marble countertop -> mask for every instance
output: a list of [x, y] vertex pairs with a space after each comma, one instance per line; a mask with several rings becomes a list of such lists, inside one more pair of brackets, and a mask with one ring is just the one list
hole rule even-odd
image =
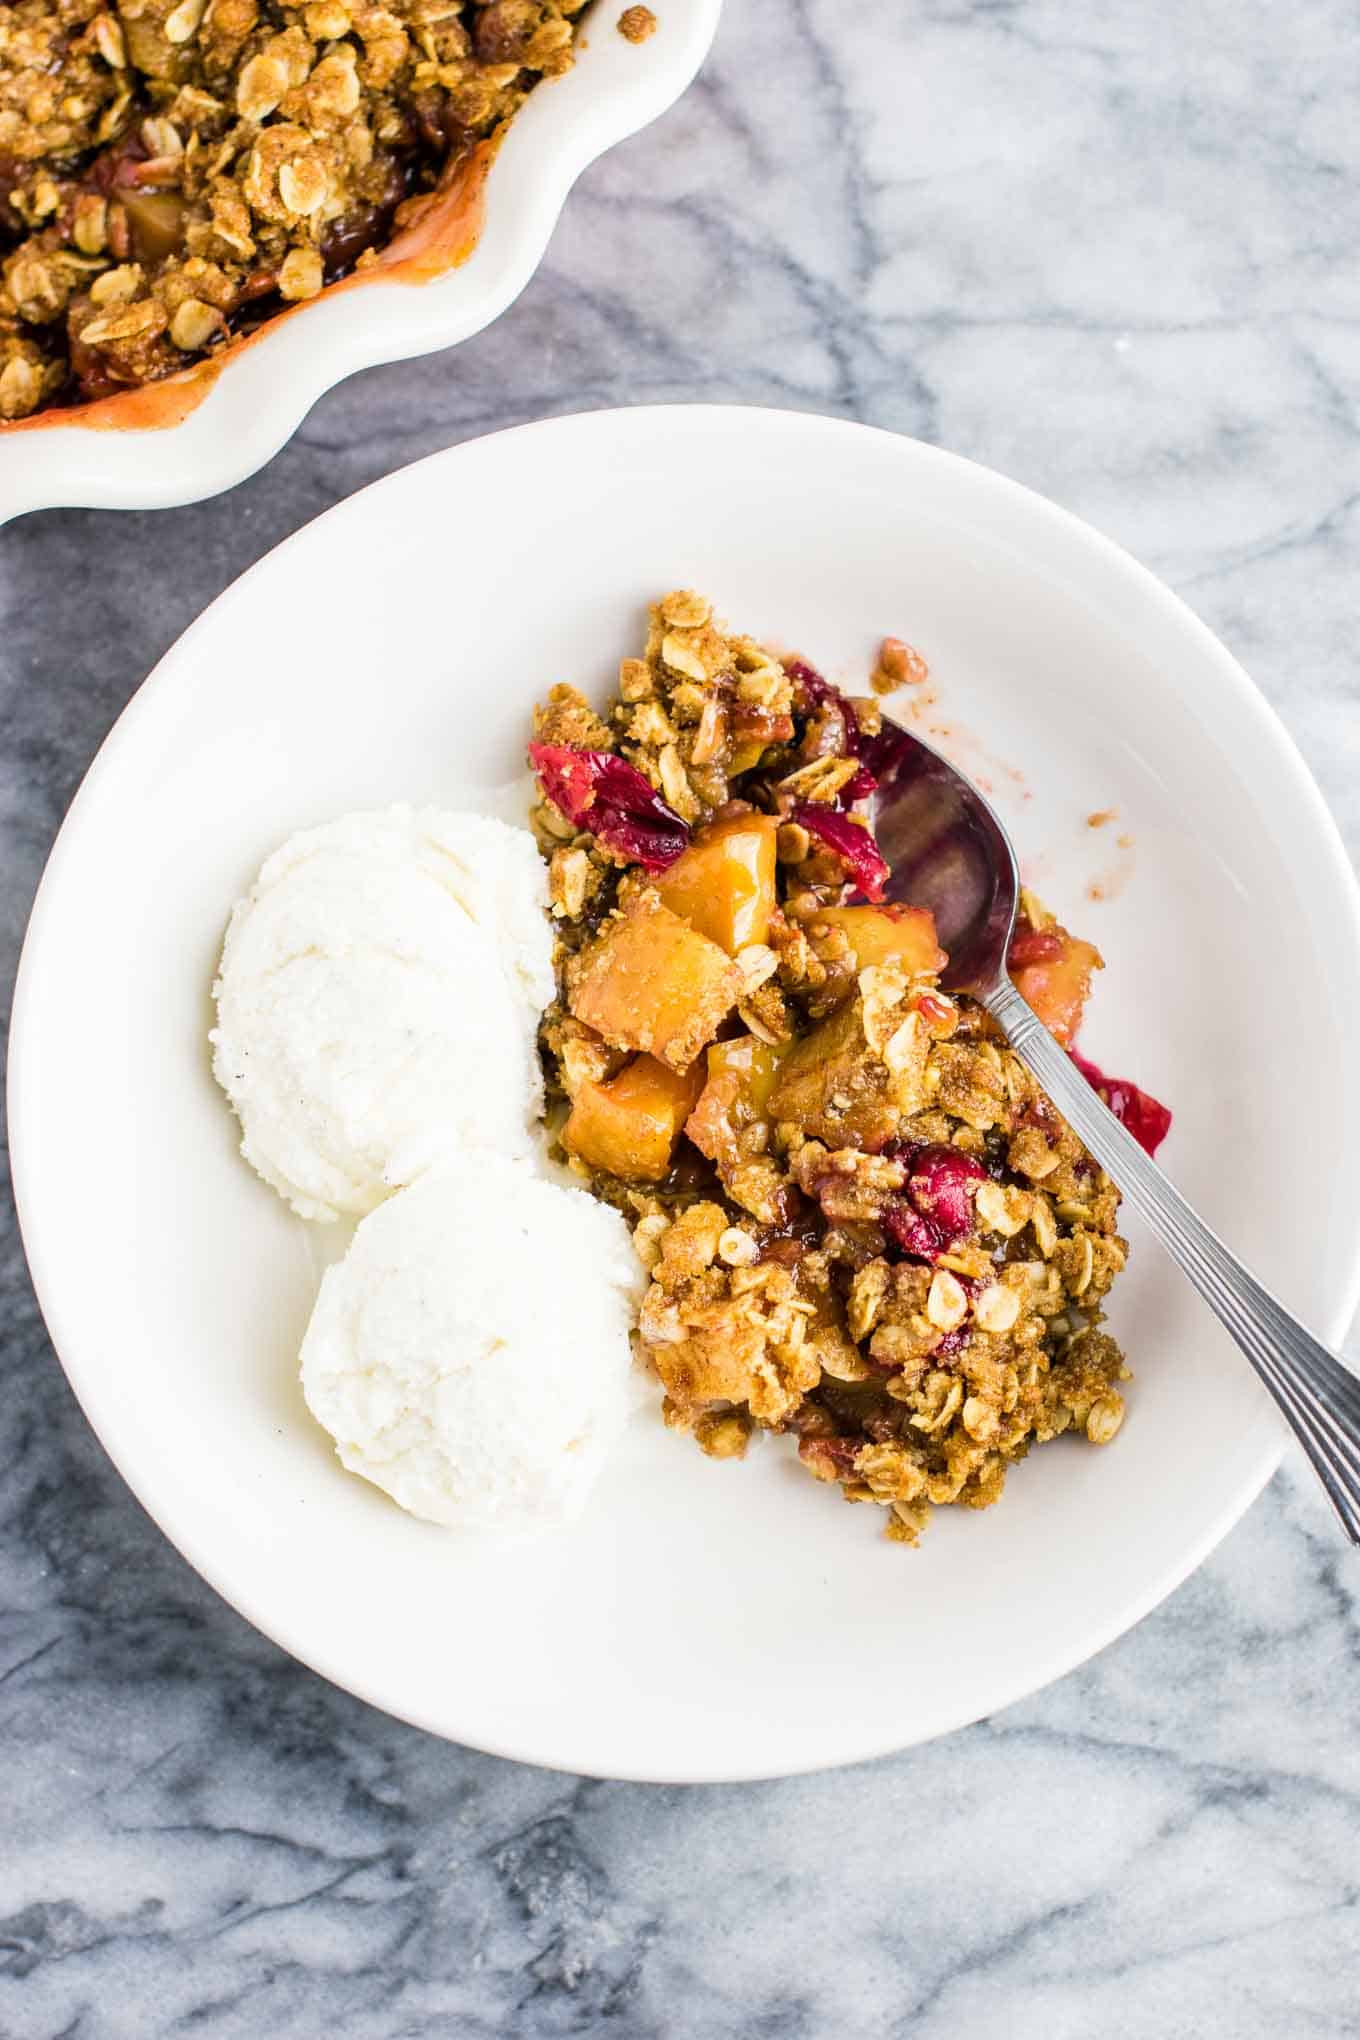
[[[1280, 2040], [1360, 2031], [1360, 1569], [1292, 1459], [1228, 1542], [1169, 1602], [1085, 1669], [991, 1722], [869, 1768], [747, 1788], [665, 1789], [574, 1781], [472, 1754], [393, 1723], [297, 1667], [216, 1599], [148, 1522], [94, 1442], [49, 1351], [6, 1204], [0, 1344], [0, 2032], [9, 2040], [248, 2040], [570, 2034], [1049, 2040]], [[455, 353], [373, 371], [329, 394], [270, 468], [222, 499], [162, 515], [44, 513], [0, 534], [0, 924], [6, 991], [39, 868], [89, 758], [143, 674], [207, 601], [278, 539], [362, 483], [425, 452], [513, 421], [602, 404], [702, 397], [830, 410], [936, 440], [1040, 488], [1122, 541], [1187, 597], [1280, 708], [1355, 849], [1360, 845], [1360, 729], [1353, 616], [1360, 540], [1360, 32], [1344, 0], [1084, 7], [1075, 0], [731, 0], [710, 64], [681, 106], [584, 177], [533, 285], [499, 324]]]

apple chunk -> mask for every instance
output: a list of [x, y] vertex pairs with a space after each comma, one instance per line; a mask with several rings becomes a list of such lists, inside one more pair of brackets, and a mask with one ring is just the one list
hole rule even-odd
[[1074, 937], [1057, 924], [1040, 931], [1021, 924], [1011, 948], [1010, 974], [1017, 988], [1061, 1045], [1069, 1048], [1077, 1037], [1094, 970], [1103, 968], [1103, 960], [1094, 945]]
[[614, 1046], [654, 1056], [677, 1071], [687, 1070], [743, 994], [744, 979], [724, 950], [663, 904], [653, 888], [636, 893], [623, 911], [567, 967], [568, 1006], [573, 1014]]
[[889, 903], [828, 908], [818, 915], [818, 921], [844, 932], [854, 954], [857, 971], [896, 962], [912, 976], [936, 976], [948, 960], [939, 945], [933, 915], [926, 909]]
[[669, 1173], [677, 1140], [706, 1080], [706, 1065], [700, 1057], [687, 1072], [679, 1073], [649, 1055], [638, 1055], [607, 1083], [586, 1082], [578, 1088], [562, 1137], [564, 1146], [589, 1166], [627, 1181], [659, 1181]]
[[706, 1080], [685, 1130], [691, 1141], [722, 1169], [738, 1166], [737, 1135], [765, 1115], [781, 1061], [787, 1052], [785, 1045], [767, 1045], [748, 1033], [730, 1041], [716, 1042], [708, 1049], [705, 1068]]
[[771, 1121], [793, 1123], [809, 1136], [826, 1141], [831, 1147], [858, 1146], [874, 1152], [896, 1133], [903, 1112], [891, 1072], [867, 1042], [863, 1025], [863, 1002], [854, 998], [796, 1043], [779, 1067], [765, 1108]]
[[748, 944], [765, 942], [776, 898], [776, 842], [778, 823], [774, 816], [753, 812], [714, 823], [697, 834], [682, 855], [656, 882], [656, 890], [663, 903], [731, 955]]

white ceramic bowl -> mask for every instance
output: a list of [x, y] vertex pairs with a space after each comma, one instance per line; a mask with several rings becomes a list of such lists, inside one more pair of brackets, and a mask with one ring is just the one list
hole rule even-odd
[[[402, 798], [455, 802], [518, 771], [533, 697], [559, 678], [605, 693], [653, 595], [679, 583], [707, 589], [734, 624], [798, 648], [853, 687], [885, 632], [906, 637], [928, 656], [949, 745], [992, 784], [1051, 903], [1106, 951], [1084, 1042], [1105, 1066], [1141, 1079], [1176, 1109], [1167, 1165], [1223, 1232], [1324, 1336], [1340, 1337], [1358, 1296], [1360, 1093], [1347, 1022], [1360, 1006], [1360, 921], [1353, 878], [1317, 792], [1274, 716], [1227, 653], [1176, 599], [1123, 553], [1060, 510], [994, 474], [906, 439], [808, 415], [696, 408], [608, 412], [531, 426], [441, 453], [366, 490], [294, 536], [220, 598], [162, 661], [109, 737], [66, 821], [34, 908], [15, 1004], [11, 1080], [15, 1178], [31, 1268], [54, 1341], [89, 1418], [143, 1503], [204, 1576], [264, 1631], [329, 1677], [394, 1713], [466, 1743], [571, 1769], [664, 1780], [751, 1777], [866, 1757], [978, 1718], [1074, 1665], [1154, 1606], [1226, 1532], [1275, 1466], [1282, 1432], [1254, 1381], [1169, 1264], [1139, 1239], [1113, 1313], [1136, 1372], [1125, 1430], [1105, 1451], [1064, 1440], [1030, 1455], [992, 1512], [939, 1511], [918, 1553], [887, 1544], [877, 1511], [847, 1507], [765, 1439], [744, 1465], [715, 1465], [649, 1415], [638, 1423], [577, 1530], [523, 1550], [483, 1546], [414, 1522], [341, 1468], [301, 1402], [294, 1363], [317, 1283], [313, 1237], [246, 1168], [207, 1061], [208, 991], [227, 910], [280, 838], [347, 809]], [[1133, 859], [1117, 901], [1088, 902], [1087, 884]], [[346, 591], [332, 606], [297, 599], [317, 586]], [[1092, 832], [1084, 817], [1114, 806], [1119, 824]]]
[[[488, 178], [484, 228], [471, 258], [433, 281], [420, 285], [369, 278], [362, 288], [333, 292], [268, 328], [252, 346], [230, 355], [206, 397], [179, 424], [147, 430], [44, 419], [41, 429], [0, 430], [0, 521], [43, 507], [155, 508], [193, 501], [231, 487], [271, 459], [324, 391], [360, 369], [445, 348], [473, 336], [501, 314], [524, 289], [541, 259], [575, 178], [602, 153], [658, 117], [681, 95], [704, 59], [715, 35], [721, 0], [670, 0], [657, 10], [658, 30], [643, 44], [632, 44], [615, 31], [622, 1], [598, 0], [572, 72], [537, 87], [511, 125]], [[101, 417], [127, 417], [104, 406]]]

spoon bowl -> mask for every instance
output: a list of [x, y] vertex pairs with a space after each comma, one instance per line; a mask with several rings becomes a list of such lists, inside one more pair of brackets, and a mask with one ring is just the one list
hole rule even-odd
[[884, 718], [891, 737], [891, 763], [880, 772], [874, 826], [880, 850], [891, 867], [886, 897], [902, 904], [928, 906], [934, 915], [937, 934], [950, 959], [941, 980], [945, 989], [980, 997], [1002, 971], [1017, 913], [1020, 884], [1015, 854], [1004, 827], [979, 791], [941, 755], [915, 735]]

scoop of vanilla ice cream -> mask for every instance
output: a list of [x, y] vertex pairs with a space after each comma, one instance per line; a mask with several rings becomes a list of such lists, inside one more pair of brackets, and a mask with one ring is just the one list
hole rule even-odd
[[313, 1414], [334, 1437], [342, 1464], [381, 1487], [408, 1511], [434, 1523], [520, 1535], [561, 1525], [579, 1514], [605, 1457], [646, 1388], [630, 1356], [629, 1333], [643, 1280], [623, 1218], [584, 1193], [538, 1177], [526, 1163], [488, 1156], [433, 1170], [361, 1221], [345, 1259], [326, 1272], [301, 1352], [302, 1389]]
[[395, 806], [350, 816], [291, 837], [269, 860], [231, 917], [216, 985], [218, 1023], [212, 1034], [214, 1071], [240, 1117], [243, 1155], [301, 1216], [315, 1220], [367, 1212], [446, 1153], [484, 1147], [523, 1154], [543, 1101], [534, 1038], [539, 1015], [554, 995], [545, 870], [530, 834], [487, 816]]

